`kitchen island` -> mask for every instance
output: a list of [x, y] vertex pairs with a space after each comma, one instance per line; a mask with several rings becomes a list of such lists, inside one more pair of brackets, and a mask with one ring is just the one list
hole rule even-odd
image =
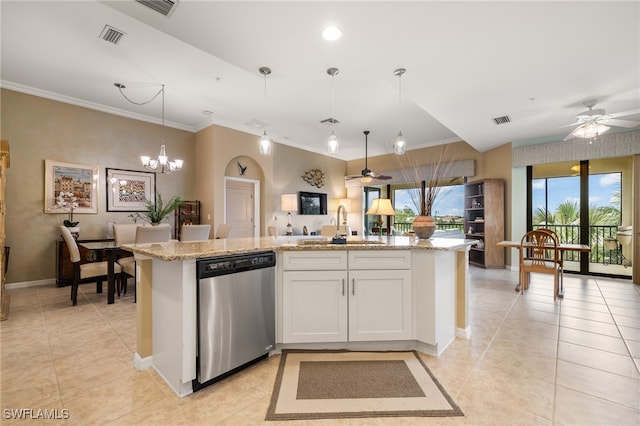
[[135, 253], [137, 265], [137, 348], [133, 364], [140, 370], [153, 367], [180, 397], [193, 393], [192, 381], [196, 376], [197, 326], [197, 260], [228, 255], [267, 251], [274, 251], [277, 258], [275, 272], [276, 351], [286, 348], [378, 350], [414, 349], [438, 355], [457, 337], [469, 338], [467, 277], [468, 251], [475, 241], [447, 238], [420, 240], [413, 237], [386, 237], [350, 238], [340, 244], [331, 244], [331, 239], [301, 236], [225, 239], [200, 242], [177, 242], [124, 245], [124, 249]]

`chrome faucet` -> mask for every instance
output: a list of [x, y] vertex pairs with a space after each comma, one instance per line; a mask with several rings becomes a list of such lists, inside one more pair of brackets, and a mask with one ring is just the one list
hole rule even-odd
[[[336, 237], [346, 236], [347, 214], [346, 207], [342, 204], [340, 204], [337, 211], [337, 217], [336, 219], [337, 227]], [[344, 233], [340, 233], [340, 214], [341, 208], [343, 211], [343, 215]]]

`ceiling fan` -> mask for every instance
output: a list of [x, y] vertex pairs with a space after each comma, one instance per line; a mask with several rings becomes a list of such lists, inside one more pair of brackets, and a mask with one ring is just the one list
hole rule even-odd
[[364, 131], [365, 139], [365, 168], [362, 170], [360, 175], [356, 175], [346, 176], [344, 180], [360, 179], [365, 183], [371, 182], [372, 179], [385, 180], [393, 179], [392, 177], [379, 174], [372, 171], [368, 168], [368, 135], [371, 131], [366, 130]]
[[576, 137], [585, 138], [595, 138], [608, 130], [611, 126], [628, 128], [632, 128], [640, 125], [640, 121], [622, 120], [616, 118], [635, 114], [640, 112], [640, 109], [626, 111], [610, 114], [606, 114], [604, 109], [593, 109], [598, 100], [590, 100], [583, 103], [588, 110], [581, 113], [576, 116], [577, 121], [566, 126], [577, 126], [563, 139], [564, 141], [572, 139]]

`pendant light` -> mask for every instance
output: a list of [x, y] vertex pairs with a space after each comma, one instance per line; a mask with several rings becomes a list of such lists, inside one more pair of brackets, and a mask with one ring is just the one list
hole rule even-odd
[[[265, 130], [260, 140], [259, 145], [260, 155], [270, 155], [271, 153], [272, 144], [271, 140], [267, 134]], [[265, 104], [266, 106], [267, 90], [267, 86], [266, 77], [271, 73], [271, 69], [267, 67], [260, 67], [259, 71], [264, 77], [264, 94]]]
[[169, 160], [166, 150], [165, 140], [164, 136], [165, 132], [165, 85], [163, 84], [160, 89], [152, 98], [147, 101], [141, 102], [134, 101], [127, 97], [123, 91], [127, 87], [123, 84], [119, 83], [114, 83], [124, 98], [131, 103], [137, 105], [144, 105], [154, 100], [158, 95], [162, 94], [162, 132], [163, 136], [159, 154], [155, 160], [146, 155], [140, 156], [142, 166], [151, 171], [158, 173], [169, 174], [181, 170], [183, 165], [183, 160], [179, 159]]
[[[394, 151], [396, 155], [404, 155], [406, 148], [406, 142], [399, 125], [399, 132], [394, 142]], [[402, 100], [401, 96], [402, 94], [401, 79], [402, 75], [406, 72], [406, 68], [399, 68], [394, 71], [394, 75], [398, 76], [399, 88], [399, 105], [398, 120], [400, 125], [401, 117], [401, 104]]]
[[331, 96], [331, 133], [328, 140], [328, 150], [329, 154], [334, 155], [338, 153], [339, 145], [338, 139], [333, 128], [336, 121], [334, 117], [334, 83], [335, 77], [340, 71], [336, 68], [331, 68], [327, 69], [327, 73], [332, 77]]

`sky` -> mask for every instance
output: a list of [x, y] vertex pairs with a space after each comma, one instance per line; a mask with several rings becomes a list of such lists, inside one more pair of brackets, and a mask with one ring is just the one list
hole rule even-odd
[[[595, 174], [589, 176], [589, 205], [616, 207], [612, 202], [612, 193], [621, 191], [621, 173], [609, 173], [607, 174]], [[573, 201], [578, 203], [580, 190], [579, 175], [570, 177], [548, 178], [548, 210], [553, 213], [560, 204], [566, 201]], [[533, 191], [534, 209], [540, 207], [544, 207], [544, 187], [545, 179], [534, 179]]]
[[[609, 173], [607, 174], [595, 174], [589, 176], [589, 205], [606, 206], [615, 207], [611, 200], [612, 194], [617, 191], [621, 191], [621, 173]], [[548, 178], [549, 188], [549, 209], [552, 213], [563, 202], [568, 200], [578, 202], [580, 190], [578, 176], [570, 177]], [[436, 216], [463, 216], [464, 196], [464, 185], [456, 185], [442, 188], [436, 199], [436, 203], [432, 213]], [[533, 187], [534, 210], [538, 207], [543, 207], [544, 199], [544, 179], [535, 179]], [[415, 210], [414, 204], [409, 196], [397, 196], [402, 193], [396, 193], [395, 208], [401, 210], [406, 205]]]
[[[436, 198], [435, 204], [432, 210], [432, 214], [435, 216], [445, 216], [449, 215], [456, 216], [463, 216], [464, 200], [464, 186], [462, 185], [443, 187]], [[401, 196], [396, 198], [395, 203], [395, 208], [401, 210], [403, 209], [405, 205], [408, 206], [415, 211], [416, 208], [410, 196]]]

